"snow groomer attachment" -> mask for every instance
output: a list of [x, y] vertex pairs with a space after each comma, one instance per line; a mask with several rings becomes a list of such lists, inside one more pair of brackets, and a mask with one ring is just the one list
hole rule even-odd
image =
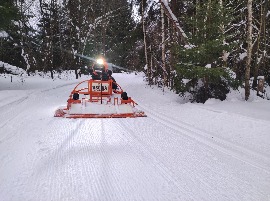
[[78, 84], [72, 91], [67, 102], [67, 106], [57, 109], [54, 116], [56, 117], [75, 118], [116, 118], [139, 117], [146, 117], [145, 113], [139, 110], [135, 107], [137, 104], [132, 98], [127, 96], [127, 93], [122, 90], [121, 86], [119, 86], [111, 75], [112, 73], [108, 68], [108, 66], [104, 60], [100, 59], [92, 65], [92, 79], [83, 81]]

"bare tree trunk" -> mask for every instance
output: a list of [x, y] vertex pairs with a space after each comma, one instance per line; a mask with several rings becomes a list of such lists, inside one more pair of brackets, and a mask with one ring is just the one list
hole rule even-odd
[[102, 28], [102, 49], [104, 50], [102, 50], [104, 58], [106, 55], [106, 25], [104, 24], [104, 20], [102, 23], [103, 23]]
[[245, 79], [245, 98], [246, 102], [249, 98], [250, 94], [250, 83], [249, 85], [250, 77], [250, 69], [251, 65], [252, 49], [252, 30], [252, 0], [248, 0], [247, 5], [248, 12], [247, 31], [247, 45], [248, 43], [247, 52], [247, 60], [246, 64]]
[[[220, 10], [219, 9], [220, 14], [219, 14], [221, 17], [221, 19], [224, 19], [224, 11], [223, 0], [219, 0]], [[223, 67], [227, 67], [227, 58], [228, 52], [224, 50], [223, 51], [223, 56], [222, 54], [223, 62]], [[225, 38], [224, 36], [225, 32], [225, 28], [224, 23], [222, 20], [220, 24], [220, 29], [223, 37]]]
[[147, 69], [147, 72], [148, 82], [150, 82], [150, 70], [148, 64], [147, 50], [146, 35], [145, 23], [144, 8], [144, 3], [142, 0], [142, 24], [143, 28], [144, 40], [145, 56], [145, 60]]
[[149, 80], [150, 87], [152, 85], [153, 81], [153, 74], [152, 76], [153, 68], [153, 56], [152, 51], [152, 47], [150, 44], [150, 79], [152, 80]]
[[[223, 0], [219, 0], [220, 8], [220, 14], [223, 20], [224, 17], [223, 4]], [[225, 31], [225, 30], [223, 21], [222, 21], [220, 25], [220, 28], [223, 35]]]
[[180, 26], [178, 19], [176, 17], [169, 6], [167, 1], [159, 0], [160, 4], [161, 2], [161, 7], [163, 7], [163, 11], [167, 16], [168, 18], [172, 20], [172, 22], [176, 29], [179, 37], [181, 37], [181, 41], [186, 45], [188, 44], [187, 39], [188, 39], [187, 36], [183, 30]]
[[29, 48], [28, 37], [27, 39], [28, 32], [27, 28], [28, 29], [26, 25], [27, 21], [24, 14], [25, 11], [23, 7], [25, 2], [20, 1], [20, 11], [22, 14], [22, 18], [20, 20], [20, 29], [21, 39], [20, 43], [21, 47], [21, 55], [23, 58], [26, 64], [26, 71], [29, 77], [30, 73], [30, 69], [32, 65], [30, 64], [32, 63], [30, 58], [32, 55], [31, 49]]
[[257, 44], [256, 59], [256, 63], [254, 71], [254, 78], [253, 82], [252, 87], [253, 88], [255, 89], [257, 86], [257, 79], [260, 65], [262, 60], [263, 60], [264, 56], [264, 54], [262, 54], [262, 58], [259, 59], [259, 57], [261, 46], [261, 36], [263, 41], [265, 38], [265, 31], [264, 26], [265, 28], [265, 22], [267, 11], [267, 6], [266, 8], [267, 2], [266, 0], [264, 6], [262, 1], [261, 4], [261, 10], [260, 25], [259, 25], [260, 27], [257, 38]]
[[[106, 54], [106, 26], [107, 26], [105, 21], [105, 17], [102, 17], [102, 49], [103, 55], [105, 58]], [[104, 6], [103, 9], [103, 15], [106, 15], [106, 11]]]
[[54, 72], [53, 74], [54, 67], [53, 56], [54, 52], [53, 51], [53, 47], [54, 43], [53, 42], [53, 38], [55, 22], [53, 18], [54, 16], [55, 8], [56, 4], [55, 0], [51, 0], [51, 4], [50, 17], [50, 37], [49, 48], [48, 46], [49, 50], [50, 60], [49, 59], [50, 66], [51, 78], [54, 79]]
[[165, 57], [165, 35], [164, 20], [164, 9], [162, 4], [161, 6], [161, 24], [162, 40], [162, 62], [163, 76], [163, 80], [164, 78], [163, 83], [164, 83], [163, 86], [163, 90], [164, 92], [164, 88], [167, 82], [166, 68]]
[[204, 20], [204, 28], [203, 26], [204, 32], [203, 39], [204, 41], [207, 37], [208, 32], [207, 28], [207, 24], [209, 24], [212, 22], [208, 19], [210, 19], [209, 14], [210, 16], [211, 8], [212, 10], [211, 3], [212, 3], [211, 0], [208, 0], [207, 4], [206, 13]]

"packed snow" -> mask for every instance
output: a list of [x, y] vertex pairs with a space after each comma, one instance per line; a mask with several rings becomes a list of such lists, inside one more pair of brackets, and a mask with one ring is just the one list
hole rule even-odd
[[53, 117], [56, 109], [60, 106], [64, 106], [71, 91], [79, 81], [90, 78], [85, 75], [77, 81], [74, 77], [74, 73], [62, 73], [53, 80], [48, 76], [40, 74], [29, 76], [22, 75], [14, 76], [11, 83], [11, 74], [0, 74], [0, 161], [0, 201], [34, 201], [109, 200], [185, 201], [189, 200], [202, 201], [270, 201], [270, 102], [252, 94], [251, 99], [245, 103], [242, 92], [232, 91], [224, 102], [212, 98], [204, 104], [188, 103], [176, 94], [168, 90], [163, 91], [159, 87], [146, 85], [142, 74], [127, 73], [112, 74], [118, 83], [138, 104], [138, 108], [146, 113], [147, 117], [136, 118], [92, 119], [70, 119]]
[[4, 62], [0, 61], [0, 70], [3, 69], [4, 69], [8, 72], [13, 72], [11, 73], [17, 75], [21, 74], [21, 75], [26, 73], [27, 72], [22, 69]]
[[4, 31], [0, 31], [0, 38], [4, 38], [8, 37], [8, 34]]

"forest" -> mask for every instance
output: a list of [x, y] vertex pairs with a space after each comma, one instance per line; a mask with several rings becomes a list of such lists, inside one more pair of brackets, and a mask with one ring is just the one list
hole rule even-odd
[[[190, 101], [203, 103], [210, 98], [225, 99], [230, 90], [245, 89], [245, 100], [249, 100], [250, 90], [255, 90], [260, 97], [267, 98], [264, 94], [264, 88], [270, 85], [270, 12], [268, 0], [137, 0], [0, 0], [0, 61], [25, 69], [29, 77], [35, 72], [49, 72], [53, 80], [55, 72], [60, 72], [73, 69], [77, 77], [82, 73], [84, 68], [90, 66], [92, 62], [83, 56], [95, 58], [101, 55], [109, 62], [133, 71], [145, 72], [145, 79], [149, 85], [156, 85], [162, 88], [167, 87], [174, 91], [181, 96], [186, 96]], [[6, 73], [4, 68], [0, 68], [0, 73]], [[257, 84], [262, 82], [262, 88]]]

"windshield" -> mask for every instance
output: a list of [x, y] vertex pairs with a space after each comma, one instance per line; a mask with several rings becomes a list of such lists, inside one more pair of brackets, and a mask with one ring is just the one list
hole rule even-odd
[[100, 71], [105, 70], [105, 69], [104, 65], [96, 64], [93, 66], [93, 70], [96, 71]]

